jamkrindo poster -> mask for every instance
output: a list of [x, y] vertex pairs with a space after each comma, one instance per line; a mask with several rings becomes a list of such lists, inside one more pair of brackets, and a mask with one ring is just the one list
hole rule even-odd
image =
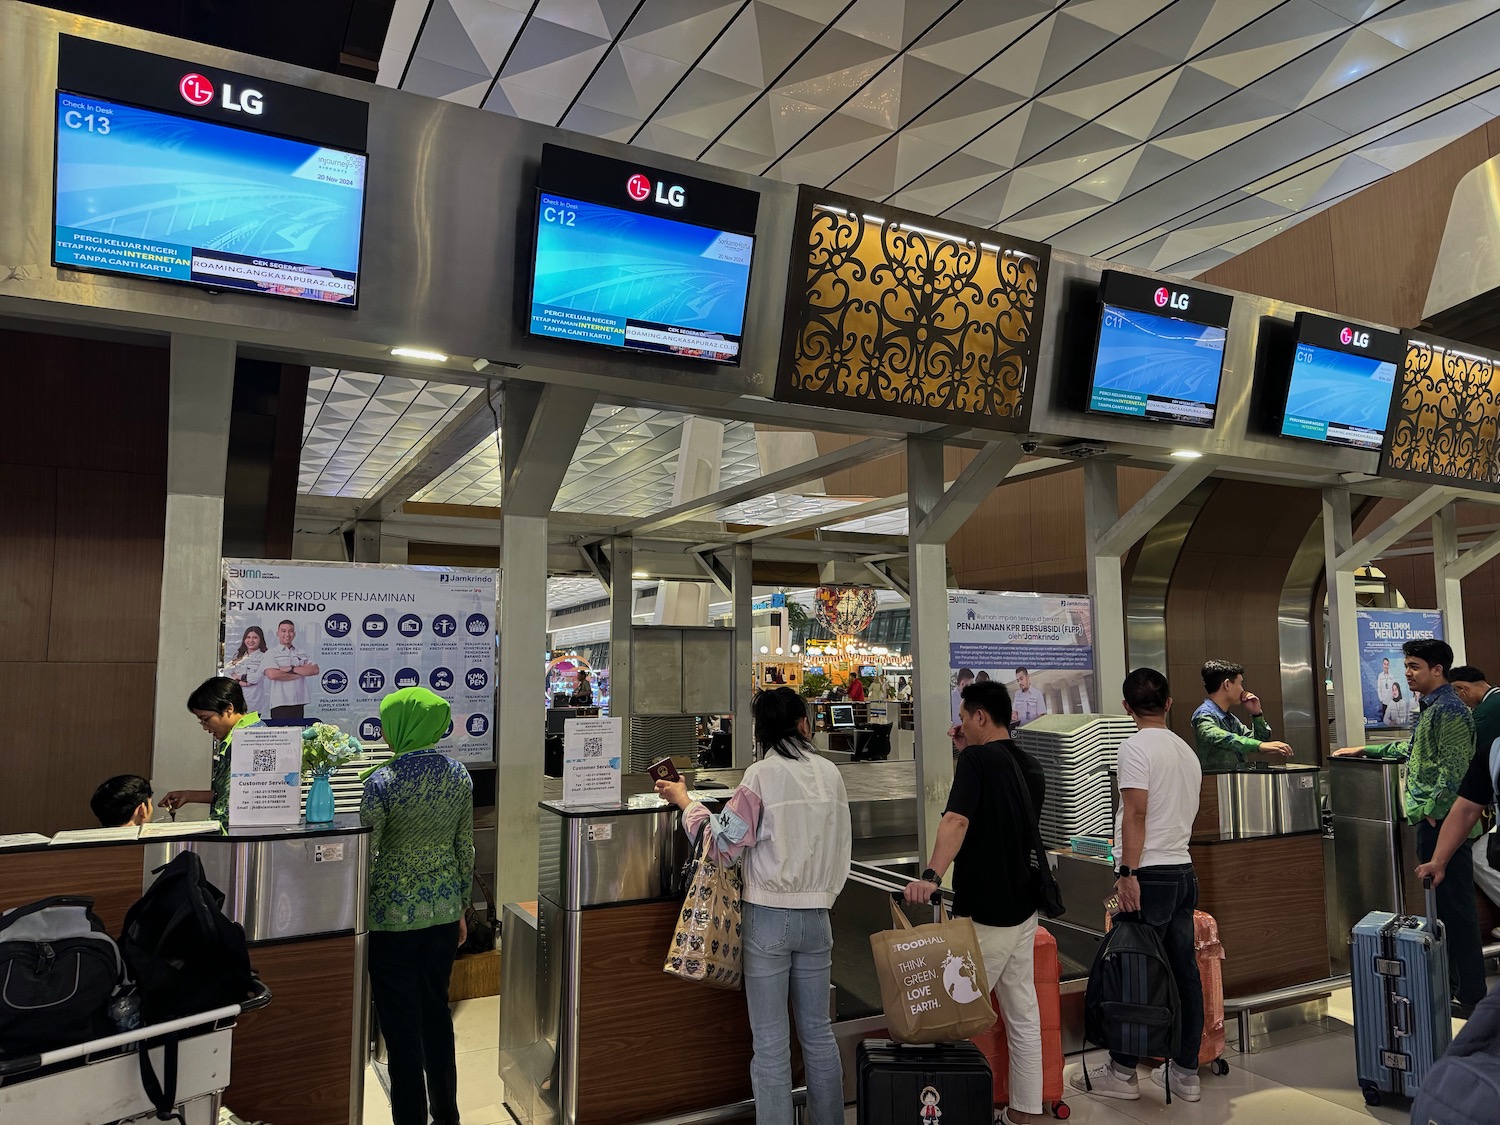
[[1443, 637], [1442, 614], [1435, 610], [1359, 609], [1357, 613], [1357, 631], [1360, 667], [1362, 707], [1366, 725], [1372, 727], [1410, 728], [1415, 724], [1420, 708], [1420, 699], [1406, 681], [1402, 645], [1409, 640]]
[[328, 721], [368, 743], [380, 741], [379, 703], [386, 694], [402, 687], [425, 686], [450, 701], [454, 721], [438, 748], [464, 762], [492, 762], [495, 712], [495, 571], [428, 566], [313, 563], [226, 559], [222, 673], [241, 682], [248, 706], [266, 718], [301, 718]]
[[971, 682], [994, 679], [1007, 685], [1012, 699], [1012, 730], [1047, 714], [1086, 713], [1100, 710], [1094, 686], [1091, 601], [1088, 597], [981, 591], [949, 590], [951, 720], [957, 724], [961, 690]]

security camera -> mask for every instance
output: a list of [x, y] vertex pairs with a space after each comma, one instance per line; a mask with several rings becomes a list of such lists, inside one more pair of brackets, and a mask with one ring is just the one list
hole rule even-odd
[[1033, 439], [1030, 439], [1021, 441], [1020, 446], [1024, 454], [1030, 455], [1035, 453], [1040, 446], [1040, 442]]

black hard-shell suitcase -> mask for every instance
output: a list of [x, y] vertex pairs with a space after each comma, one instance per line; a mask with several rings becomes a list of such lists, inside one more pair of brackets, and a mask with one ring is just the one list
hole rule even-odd
[[886, 1039], [865, 1039], [857, 1046], [857, 1125], [967, 1125], [989, 1125], [993, 1118], [992, 1073], [984, 1054], [971, 1042], [929, 1045], [897, 1045]]

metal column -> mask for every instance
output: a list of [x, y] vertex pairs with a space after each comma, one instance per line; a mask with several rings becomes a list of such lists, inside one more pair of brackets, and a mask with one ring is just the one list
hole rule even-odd
[[610, 716], [622, 718], [622, 761], [628, 763], [630, 759], [631, 675], [631, 632], [633, 625], [633, 539], [628, 536], [611, 539], [609, 552], [610, 642]]
[[166, 509], [155, 706], [152, 775], [157, 792], [183, 788], [207, 789], [209, 760], [207, 740], [184, 709], [189, 693], [220, 666], [221, 564], [225, 475], [237, 344], [231, 340], [173, 335], [170, 348], [170, 387]]
[[[924, 542], [914, 533], [908, 538], [913, 680], [914, 738], [918, 825], [918, 850], [924, 863], [931, 854], [952, 783], [953, 769], [952, 747], [945, 733], [951, 724], [951, 701], [946, 542]], [[944, 446], [938, 441], [913, 437], [906, 439], [909, 525], [915, 530], [942, 500], [944, 488]]]
[[1333, 702], [1336, 747], [1362, 745], [1366, 739], [1360, 682], [1354, 567], [1340, 568], [1339, 561], [1351, 547], [1353, 540], [1349, 491], [1343, 488], [1328, 488], [1323, 491], [1322, 507], [1329, 620], [1328, 642], [1334, 691]]
[[1102, 553], [1097, 546], [1108, 531], [1119, 519], [1118, 485], [1116, 465], [1090, 460], [1084, 464], [1084, 506], [1088, 591], [1092, 602], [1095, 679], [1099, 713], [1119, 713], [1122, 709], [1119, 690], [1127, 672], [1126, 638], [1121, 554]]
[[1431, 520], [1436, 596], [1436, 607], [1442, 614], [1445, 640], [1454, 651], [1454, 665], [1466, 664], [1466, 651], [1461, 578], [1455, 567], [1460, 555], [1455, 504], [1449, 504], [1436, 513]]
[[732, 581], [733, 619], [735, 631], [734, 646], [734, 725], [732, 735], [733, 768], [744, 770], [752, 763], [754, 746], [751, 704], [754, 657], [752, 616], [753, 612], [753, 571], [752, 548], [748, 543], [734, 546], [732, 564]]

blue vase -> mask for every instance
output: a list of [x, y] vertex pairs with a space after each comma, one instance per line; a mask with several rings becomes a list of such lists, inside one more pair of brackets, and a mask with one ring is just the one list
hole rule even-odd
[[331, 823], [335, 818], [335, 800], [327, 771], [319, 771], [314, 774], [314, 779], [307, 797], [305, 813], [306, 823], [310, 825]]

